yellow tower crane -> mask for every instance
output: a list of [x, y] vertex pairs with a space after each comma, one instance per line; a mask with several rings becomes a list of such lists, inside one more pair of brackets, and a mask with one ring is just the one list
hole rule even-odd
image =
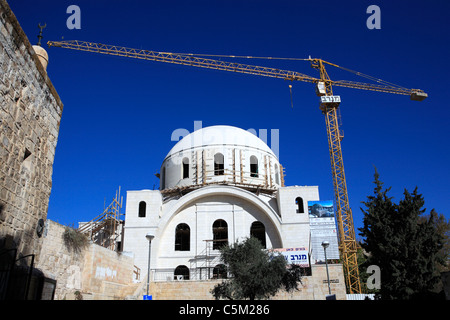
[[[211, 55], [201, 55], [160, 52], [74, 40], [68, 41], [48, 41], [48, 47], [57, 47], [132, 58], [169, 63], [262, 76], [277, 78], [294, 81], [302, 81], [316, 84], [316, 93], [320, 98], [320, 109], [325, 116], [334, 188], [339, 246], [340, 253], [343, 264], [347, 289], [349, 293], [361, 293], [357, 257], [357, 246], [351, 208], [350, 209], [342, 155], [341, 141], [343, 137], [339, 127], [338, 107], [341, 101], [339, 96], [333, 95], [332, 87], [334, 86], [411, 96], [411, 100], [421, 101], [427, 98], [427, 94], [419, 89], [409, 89], [347, 69], [321, 59], [310, 58], [306, 59], [292, 59], [309, 61], [312, 67], [319, 71], [320, 77], [316, 78], [298, 72], [210, 59], [204, 56], [214, 57]], [[348, 71], [377, 82], [377, 84], [370, 84], [343, 80], [335, 81], [331, 80], [326, 70], [325, 65], [333, 66]], [[237, 56], [229, 56], [215, 55], [215, 57], [226, 57], [237, 58]], [[245, 56], [243, 58], [262, 58]]]

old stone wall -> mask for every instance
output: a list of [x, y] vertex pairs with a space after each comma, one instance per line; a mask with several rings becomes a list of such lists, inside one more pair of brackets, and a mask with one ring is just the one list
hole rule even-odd
[[45, 230], [42, 239], [42, 245], [40, 254], [37, 260], [36, 268], [43, 270], [46, 277], [57, 280], [55, 295], [54, 300], [61, 300], [74, 298], [74, 292], [82, 290], [82, 272], [84, 268], [84, 261], [86, 253], [86, 248], [82, 248], [78, 250], [69, 247], [64, 243], [63, 238], [65, 227], [51, 220], [47, 220]]
[[85, 254], [84, 265], [82, 275], [82, 291], [86, 299], [103, 300], [119, 300], [124, 299], [135, 291], [137, 284], [133, 284], [133, 279], [134, 261], [133, 257], [125, 254], [116, 252], [98, 245], [91, 244]]
[[[344, 276], [342, 264], [328, 264], [330, 284], [331, 294], [335, 294], [338, 300], [346, 300], [346, 289]], [[327, 277], [325, 264], [316, 264], [312, 266], [312, 272], [314, 276], [311, 284], [314, 289], [314, 300], [323, 300], [328, 293]]]
[[138, 285], [133, 283], [133, 275], [134, 265], [133, 257], [128, 255], [116, 252], [92, 243], [88, 243], [86, 247], [75, 248], [65, 244], [63, 237], [66, 227], [47, 219], [46, 227], [42, 239], [42, 246], [36, 268], [43, 271], [46, 277], [57, 280], [54, 300], [72, 300], [76, 298], [76, 292], [79, 292], [84, 299], [89, 300], [105, 300], [124, 299], [135, 291]]
[[0, 249], [17, 249], [18, 257], [32, 253], [38, 256], [42, 242], [36, 231], [39, 219], [46, 220], [52, 183], [52, 169], [63, 107], [62, 103], [46, 72], [37, 57], [32, 46], [5, 0], [0, 0]]

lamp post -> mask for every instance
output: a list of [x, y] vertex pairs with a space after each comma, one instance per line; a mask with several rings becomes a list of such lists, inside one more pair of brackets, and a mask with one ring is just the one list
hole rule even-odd
[[147, 284], [147, 297], [149, 294], [149, 286], [150, 272], [150, 268], [151, 250], [151, 241], [153, 240], [154, 236], [153, 234], [149, 233], [147, 233], [146, 236], [145, 236], [149, 243], [148, 261], [148, 267]]
[[326, 265], [327, 279], [329, 295], [331, 295], [330, 282], [329, 278], [328, 265], [327, 261], [326, 250], [329, 245], [329, 242], [327, 241], [323, 241], [322, 244], [321, 244], [324, 249], [325, 259]]

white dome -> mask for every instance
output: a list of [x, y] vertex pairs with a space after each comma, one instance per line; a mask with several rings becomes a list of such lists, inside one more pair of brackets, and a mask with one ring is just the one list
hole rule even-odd
[[167, 155], [166, 158], [183, 151], [198, 148], [202, 148], [210, 146], [226, 146], [249, 147], [253, 149], [257, 149], [268, 153], [275, 157], [275, 155], [266, 143], [251, 132], [236, 127], [224, 125], [218, 125], [203, 128], [193, 132], [181, 139], [170, 151]]
[[281, 185], [281, 166], [276, 156], [266, 143], [249, 131], [230, 126], [220, 125], [200, 129], [186, 136], [173, 147], [167, 155], [162, 164], [160, 174], [160, 190], [178, 188], [195, 187], [218, 183], [245, 186], [259, 186], [268, 189], [273, 189]]

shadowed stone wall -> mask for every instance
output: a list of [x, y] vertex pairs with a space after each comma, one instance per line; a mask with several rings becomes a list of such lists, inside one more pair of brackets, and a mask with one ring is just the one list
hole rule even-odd
[[5, 0], [0, 0], [0, 249], [17, 249], [17, 257], [29, 254], [39, 255], [42, 239], [36, 231], [39, 219], [46, 220], [52, 183], [52, 169], [63, 107], [62, 103], [45, 70], [39, 61], [33, 48]]

